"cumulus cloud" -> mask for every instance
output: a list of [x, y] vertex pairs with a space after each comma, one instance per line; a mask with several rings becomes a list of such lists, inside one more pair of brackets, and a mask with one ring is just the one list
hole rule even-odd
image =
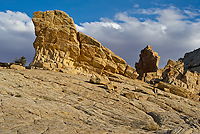
[[20, 12], [16, 12], [10, 11], [9, 10], [5, 12], [0, 12], [0, 58], [0, 62], [13, 62], [13, 61], [16, 57], [21, 58], [19, 57], [24, 56], [27, 58], [27, 62], [29, 63], [31, 62], [34, 55], [34, 51], [32, 43], [33, 43], [35, 37], [34, 34], [34, 27], [30, 17], [29, 17], [24, 13]]
[[[160, 67], [164, 67], [166, 64], [168, 59], [178, 60], [178, 58], [183, 57], [186, 52], [191, 51], [199, 47], [200, 43], [200, 20], [193, 18], [199, 16], [199, 12], [196, 11], [194, 12], [190, 10], [181, 10], [173, 6], [163, 9], [158, 8], [146, 9], [139, 9], [135, 10], [130, 14], [126, 12], [116, 14], [115, 20], [101, 19], [100, 21], [92, 22], [88, 22], [77, 25], [77, 29], [82, 32], [97, 39], [99, 41], [105, 46], [109, 48], [113, 51], [118, 55], [124, 58], [130, 65], [134, 66], [135, 62], [139, 61], [139, 56], [140, 50], [144, 48], [147, 45], [151, 45], [153, 50], [157, 52], [161, 57], [160, 63]], [[138, 18], [134, 17], [134, 14], [142, 14], [146, 16], [146, 18]], [[153, 15], [153, 19], [148, 19], [148, 15]], [[191, 17], [194, 19], [191, 22]]]

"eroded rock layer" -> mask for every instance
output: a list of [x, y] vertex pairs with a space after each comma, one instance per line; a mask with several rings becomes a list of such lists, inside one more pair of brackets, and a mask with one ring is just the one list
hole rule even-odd
[[108, 75], [113, 74], [120, 74], [130, 78], [137, 78], [138, 74], [136, 73], [135, 69], [127, 65], [126, 61], [120, 57], [116, 55], [110, 50], [102, 45], [96, 40], [80, 32], [77, 32], [75, 25], [72, 18], [65, 13], [61, 11], [55, 10], [56, 11], [35, 12], [32, 19], [35, 26], [35, 34], [37, 37], [33, 45], [35, 49], [35, 55], [33, 60], [30, 66], [40, 67], [48, 69], [53, 68], [69, 68], [67, 67], [83, 69], [85, 71], [91, 71], [96, 72], [100, 74], [104, 74]]

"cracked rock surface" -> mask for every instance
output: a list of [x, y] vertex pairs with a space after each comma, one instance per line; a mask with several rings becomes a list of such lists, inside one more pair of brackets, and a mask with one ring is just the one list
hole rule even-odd
[[0, 133], [19, 134], [24, 134], [28, 133], [35, 134], [64, 133], [97, 133], [101, 134], [114, 133], [156, 133], [160, 134], [171, 133], [200, 133], [200, 103], [169, 93], [160, 90], [150, 85], [139, 80], [126, 79], [118, 81], [116, 80], [111, 82], [118, 87], [111, 93], [106, 90], [103, 85], [90, 83], [89, 78], [90, 80], [91, 75], [75, 74], [64, 73], [52, 71], [32, 69], [33, 70], [17, 70], [0, 68]]

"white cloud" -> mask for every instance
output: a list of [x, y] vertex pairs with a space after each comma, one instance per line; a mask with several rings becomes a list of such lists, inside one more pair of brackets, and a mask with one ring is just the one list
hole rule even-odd
[[137, 8], [139, 7], [139, 4], [135, 4], [134, 7]]
[[25, 56], [26, 57], [28, 62], [31, 62], [34, 55], [34, 51], [32, 43], [33, 43], [35, 37], [34, 34], [34, 27], [31, 18], [29, 17], [24, 13], [18, 12], [13, 12], [8, 10], [5, 12], [0, 12], [0, 48], [1, 46], [0, 53], [0, 62], [11, 62], [17, 57]]
[[189, 8], [189, 10], [187, 9], [183, 11], [188, 15], [189, 15], [190, 18], [193, 18], [197, 16], [200, 16], [200, 10], [192, 11], [191, 12]]
[[[83, 23], [78, 26], [77, 29], [82, 32], [97, 39], [99, 41], [105, 46], [109, 48], [117, 54], [124, 58], [128, 63], [133, 66], [138, 61], [140, 50], [144, 48], [147, 44], [151, 45], [154, 51], [158, 52], [161, 57], [160, 67], [164, 67], [168, 59], [178, 60], [178, 58], [183, 57], [186, 52], [191, 51], [199, 47], [200, 43], [200, 20], [192, 21], [189, 20], [190, 16], [189, 15], [195, 16], [192, 11], [188, 12], [176, 8], [171, 6], [165, 9], [153, 8], [155, 9], [142, 9], [134, 10], [134, 13], [144, 14], [147, 18], [144, 18], [143, 21], [130, 15], [127, 13], [118, 13], [115, 17], [115, 21], [109, 21], [89, 22]], [[154, 15], [154, 19], [148, 19], [148, 14], [149, 15]]]

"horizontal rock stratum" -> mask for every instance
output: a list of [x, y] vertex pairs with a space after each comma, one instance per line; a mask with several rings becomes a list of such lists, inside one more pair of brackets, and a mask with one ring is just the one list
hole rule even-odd
[[67, 14], [61, 11], [55, 10], [56, 11], [35, 12], [32, 19], [35, 26], [35, 34], [37, 37], [33, 45], [35, 49], [35, 55], [33, 60], [30, 66], [45, 68], [49, 69], [50, 68], [80, 68], [87, 72], [91, 72], [92, 71], [101, 74], [109, 75], [114, 74], [120, 74], [130, 78], [137, 78], [138, 76], [137, 72], [131, 66], [127, 65], [126, 61], [120, 57], [116, 55], [109, 49], [101, 45], [101, 43], [91, 37], [84, 34], [80, 32], [77, 32], [75, 25], [72, 18]]

